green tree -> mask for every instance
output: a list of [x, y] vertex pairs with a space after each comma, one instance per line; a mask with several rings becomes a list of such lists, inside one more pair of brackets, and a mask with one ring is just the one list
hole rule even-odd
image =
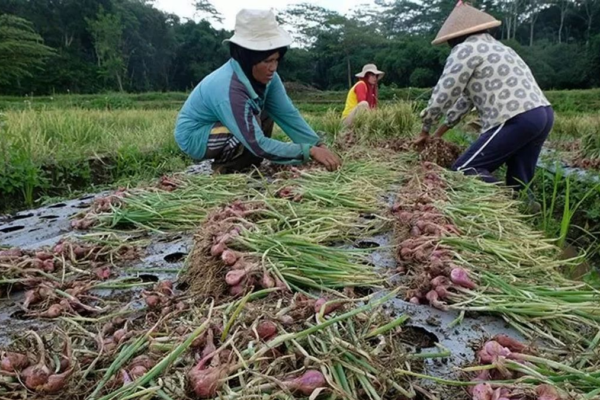
[[419, 88], [428, 87], [435, 85], [435, 82], [437, 78], [437, 74], [435, 74], [432, 70], [425, 68], [419, 68], [421, 67], [415, 69], [410, 76], [409, 81], [411, 87], [415, 87]]
[[90, 32], [94, 39], [94, 44], [98, 65], [102, 70], [106, 77], [110, 77], [114, 78], [120, 91], [124, 91], [123, 82], [123, 75], [126, 70], [125, 62], [122, 51], [123, 41], [122, 43], [123, 31], [122, 19], [120, 15], [107, 12], [102, 6], [94, 20], [87, 20]]
[[218, 12], [210, 0], [197, 0], [193, 3], [196, 10], [196, 14], [200, 16], [202, 20], [213, 21], [220, 23], [222, 23], [223, 19], [222, 15]]
[[203, 78], [226, 62], [229, 57], [229, 51], [228, 47], [222, 44], [223, 40], [231, 36], [231, 32], [223, 30], [217, 31], [206, 21], [201, 21], [197, 23], [193, 21], [188, 21], [175, 29], [178, 43], [175, 55], [174, 64], [174, 75], [173, 82], [178, 89], [185, 90], [193, 88]]
[[34, 29], [31, 23], [26, 20], [13, 15], [0, 15], [0, 83], [5, 84], [15, 83], [18, 85], [20, 80], [26, 77], [31, 77], [34, 71], [41, 68], [44, 64], [47, 58], [54, 54], [54, 50], [48, 46], [44, 45], [41, 37]]
[[[56, 49], [52, 62], [39, 67], [44, 58], [32, 53], [25, 62], [27, 68], [0, 55], [0, 64], [3, 68], [22, 69], [30, 74], [19, 79], [7, 73], [0, 75], [0, 91], [11, 94], [77, 92], [90, 93], [118, 89], [129, 91], [188, 90], [228, 59], [228, 48], [220, 43], [232, 33], [217, 28], [220, 18], [212, 0], [189, 0], [197, 6], [199, 22], [184, 20], [155, 8], [153, 0], [0, 0], [0, 15], [7, 14], [26, 19], [30, 23], [25, 30], [28, 35], [39, 33], [32, 41]], [[294, 36], [296, 42], [280, 68], [285, 79], [312, 85], [321, 89], [346, 89], [354, 80], [353, 76], [364, 63], [373, 62], [386, 71], [385, 84], [399, 86], [432, 86], [439, 76], [448, 53], [448, 46], [431, 46], [430, 42], [456, 4], [456, 0], [375, 0], [375, 4], [358, 6], [345, 15], [313, 4], [297, 4], [284, 9], [278, 18]], [[543, 88], [587, 88], [600, 85], [600, 63], [598, 41], [600, 34], [600, 0], [473, 0], [468, 2], [503, 21], [503, 25], [494, 34], [520, 51]], [[0, 28], [14, 36], [14, 29], [4, 22]]]

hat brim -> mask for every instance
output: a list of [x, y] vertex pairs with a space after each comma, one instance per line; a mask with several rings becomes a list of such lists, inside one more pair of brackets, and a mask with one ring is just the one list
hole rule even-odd
[[501, 21], [492, 21], [487, 23], [474, 26], [470, 28], [459, 31], [437, 38], [432, 41], [432, 45], [437, 45], [445, 43], [452, 39], [460, 37], [465, 35], [482, 31], [500, 26], [502, 24]]
[[363, 78], [365, 77], [367, 73], [372, 73], [377, 76], [379, 80], [383, 78], [385, 74], [385, 72], [377, 70], [367, 70], [369, 71], [364, 71], [355, 75], [358, 78]]
[[290, 35], [283, 29], [279, 26], [278, 31], [278, 36], [268, 39], [259, 39], [255, 40], [244, 38], [236, 34], [235, 34], [229, 39], [224, 40], [223, 43], [234, 43], [248, 50], [261, 51], [265, 51], [272, 50], [284, 47], [289, 47], [293, 41]]

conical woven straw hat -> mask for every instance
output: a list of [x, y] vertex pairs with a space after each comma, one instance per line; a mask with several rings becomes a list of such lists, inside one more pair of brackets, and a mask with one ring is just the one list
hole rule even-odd
[[497, 20], [492, 16], [486, 13], [464, 3], [460, 0], [452, 12], [443, 25], [434, 41], [431, 43], [434, 45], [441, 44], [451, 39], [463, 36], [472, 33], [477, 32], [496, 27], [501, 25], [501, 22]]

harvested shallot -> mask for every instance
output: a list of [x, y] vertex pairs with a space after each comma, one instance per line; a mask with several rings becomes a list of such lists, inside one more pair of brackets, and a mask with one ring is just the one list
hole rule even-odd
[[320, 371], [314, 370], [309, 370], [299, 377], [284, 382], [284, 385], [289, 389], [300, 393], [305, 396], [309, 396], [316, 390], [320, 388], [327, 387], [327, 382], [324, 376]]
[[187, 375], [189, 381], [194, 392], [198, 397], [203, 399], [214, 398], [222, 385], [221, 379], [226, 375], [227, 369], [222, 366], [207, 368], [206, 364], [211, 360], [212, 354], [200, 360], [197, 365], [190, 370]]
[[262, 340], [267, 340], [271, 338], [277, 334], [278, 330], [277, 325], [273, 322], [268, 320], [264, 320], [259, 323], [256, 328], [256, 333], [257, 331], [258, 337]]
[[29, 361], [27, 356], [23, 354], [12, 352], [6, 352], [0, 360], [0, 370], [8, 372], [15, 372], [21, 370], [29, 366]]
[[475, 283], [471, 281], [467, 273], [464, 269], [460, 268], [454, 268], [451, 272], [451, 279], [453, 283], [462, 287], [469, 289], [474, 289], [477, 287]]

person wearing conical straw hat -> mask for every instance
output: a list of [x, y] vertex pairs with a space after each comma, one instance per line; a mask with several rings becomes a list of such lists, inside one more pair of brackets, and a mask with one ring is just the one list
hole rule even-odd
[[[319, 137], [306, 122], [292, 103], [277, 72], [278, 67], [292, 41], [291, 36], [279, 26], [272, 11], [243, 9], [237, 14], [234, 36], [224, 42], [230, 47], [231, 59], [218, 69], [207, 76], [197, 85], [184, 104], [177, 118], [175, 136], [178, 146], [195, 160], [213, 159], [213, 171], [219, 173], [236, 172], [258, 165], [265, 159], [282, 164], [297, 164], [314, 160], [331, 170], [339, 169], [341, 160], [324, 145]], [[284, 142], [270, 138], [275, 122], [293, 142]]]
[[421, 114], [423, 129], [415, 144], [422, 145], [430, 139], [430, 132], [441, 118], [445, 116], [445, 123], [438, 128], [434, 136], [439, 137], [453, 127], [475, 106], [482, 123], [482, 134], [456, 162], [452, 169], [469, 174], [474, 174], [489, 182], [498, 182], [491, 174], [503, 165], [507, 166], [506, 184], [520, 191], [527, 186], [533, 177], [542, 146], [552, 128], [554, 120], [553, 110], [532, 74], [531, 70], [516, 52], [495, 39], [488, 33], [489, 29], [499, 26], [501, 22], [490, 15], [460, 1], [443, 25], [433, 44], [448, 43], [452, 49], [442, 75], [434, 89], [427, 107]]
[[342, 114], [342, 120], [345, 127], [351, 126], [354, 119], [357, 114], [365, 110], [373, 109], [377, 107], [378, 99], [378, 81], [382, 79], [385, 73], [377, 69], [376, 64], [365, 64], [361, 72], [355, 75], [360, 80], [349, 90], [346, 101], [345, 108]]

